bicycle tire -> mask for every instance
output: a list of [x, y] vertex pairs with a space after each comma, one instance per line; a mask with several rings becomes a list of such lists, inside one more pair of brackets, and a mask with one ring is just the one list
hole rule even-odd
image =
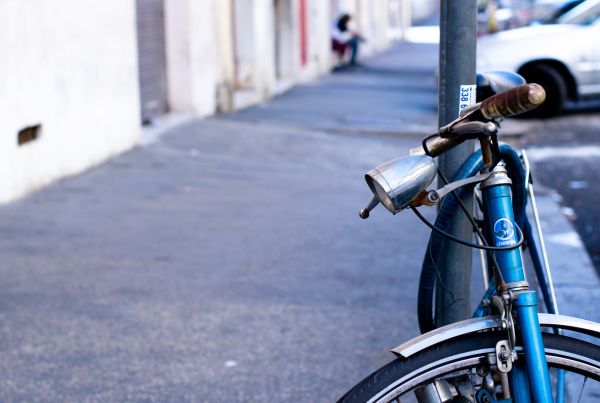
[[[371, 374], [339, 399], [338, 403], [376, 402], [401, 401], [400, 395], [440, 378], [464, 369], [474, 368], [483, 363], [489, 353], [494, 353], [497, 340], [505, 339], [505, 334], [498, 332], [486, 332], [462, 337], [423, 351], [407, 358], [397, 358]], [[600, 346], [567, 336], [544, 333], [543, 337], [548, 365], [555, 368], [561, 368], [600, 382]], [[522, 356], [522, 349], [518, 345], [516, 349], [520, 360]]]
[[540, 64], [528, 68], [523, 71], [523, 76], [529, 83], [538, 83], [544, 88], [546, 95], [546, 99], [544, 103], [537, 108], [519, 116], [524, 118], [537, 117], [550, 117], [559, 115], [563, 109], [568, 96], [567, 84], [563, 75], [554, 67], [548, 65]]

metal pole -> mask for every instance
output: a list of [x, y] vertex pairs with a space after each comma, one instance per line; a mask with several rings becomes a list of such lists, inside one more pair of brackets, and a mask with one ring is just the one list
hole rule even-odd
[[[439, 123], [440, 127], [457, 118], [459, 114], [459, 104], [464, 107], [465, 95], [470, 95], [474, 103], [474, 88], [469, 86], [475, 85], [476, 35], [476, 0], [440, 0], [439, 88]], [[470, 296], [472, 253], [471, 249], [451, 241], [444, 241], [439, 267], [440, 275], [437, 290], [436, 314], [437, 327], [471, 317]], [[450, 181], [467, 157], [474, 151], [474, 141], [464, 143], [439, 158], [439, 167]], [[472, 239], [472, 229], [462, 210], [458, 210], [450, 233], [463, 239]], [[472, 206], [472, 198], [464, 200], [468, 206]], [[461, 101], [461, 89], [463, 96]]]

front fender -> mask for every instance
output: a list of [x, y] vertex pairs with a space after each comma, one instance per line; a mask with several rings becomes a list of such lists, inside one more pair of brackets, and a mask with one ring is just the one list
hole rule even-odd
[[[406, 342], [391, 350], [395, 355], [407, 358], [408, 357], [431, 347], [468, 334], [475, 333], [488, 330], [501, 329], [501, 320], [496, 316], [487, 316], [483, 317], [469, 319], [451, 324], [426, 333]], [[569, 330], [593, 336], [600, 339], [600, 324], [582, 319], [563, 315], [557, 315], [541, 313], [538, 314], [540, 326], [565, 330]]]

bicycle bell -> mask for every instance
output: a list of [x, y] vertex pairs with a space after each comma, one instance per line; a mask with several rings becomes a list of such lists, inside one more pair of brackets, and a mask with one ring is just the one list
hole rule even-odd
[[365, 179], [369, 187], [377, 199], [391, 212], [395, 214], [408, 207], [413, 200], [420, 194], [431, 184], [437, 173], [436, 163], [433, 158], [425, 155], [414, 155], [406, 157], [398, 158], [387, 162], [371, 170], [365, 175]]

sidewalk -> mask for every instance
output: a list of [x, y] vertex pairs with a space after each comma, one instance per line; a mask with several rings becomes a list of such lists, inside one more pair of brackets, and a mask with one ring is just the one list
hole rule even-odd
[[264, 122], [344, 134], [415, 134], [421, 136], [435, 132], [437, 125], [437, 81], [435, 68], [437, 57], [437, 45], [404, 43], [393, 50], [370, 58], [362, 67], [348, 68], [312, 82], [296, 86], [286, 93], [260, 105], [234, 113], [226, 118], [246, 122]]
[[[312, 83], [298, 86], [287, 93], [267, 103], [229, 115], [225, 119], [263, 124], [279, 124], [344, 134], [380, 135], [413, 139], [409, 147], [413, 147], [425, 137], [435, 132], [437, 125], [437, 87], [432, 66], [437, 64], [438, 52], [436, 44], [431, 41], [431, 37], [440, 37], [436, 27], [416, 27], [412, 33], [413, 43], [401, 43], [389, 51], [369, 59], [363, 67], [324, 77]], [[560, 197], [550, 189], [543, 189], [538, 185], [536, 189], [541, 218], [559, 302], [560, 312], [600, 321], [600, 314], [595, 313], [595, 307], [600, 306], [600, 293], [589, 290], [600, 289], [600, 281], [586, 250], [579, 236], [562, 212], [559, 205]], [[513, 135], [524, 135], [532, 130], [543, 130], [541, 122], [509, 119], [503, 122], [502, 134], [510, 136], [504, 140], [513, 143], [519, 139]], [[580, 295], [590, 300], [584, 307], [580, 305]]]
[[[435, 83], [430, 71], [419, 64], [433, 51], [407, 45], [370, 60], [364, 69], [332, 75], [297, 87], [267, 103], [234, 114], [203, 120], [192, 120], [105, 165], [0, 208], [3, 292], [0, 297], [0, 401], [205, 401], [209, 402], [268, 401], [330, 402], [356, 382], [393, 357], [386, 351], [416, 334], [416, 298], [419, 270], [429, 231], [410, 213], [393, 216], [379, 207], [366, 222], [358, 219], [358, 211], [371, 197], [362, 177], [367, 169], [405, 153], [419, 141], [418, 135], [435, 129]], [[598, 280], [573, 231], [550, 196], [540, 195], [540, 204], [555, 269], [564, 314], [588, 304], [579, 316], [599, 320], [597, 293], [590, 293]], [[576, 278], [565, 272], [577, 266]]]

